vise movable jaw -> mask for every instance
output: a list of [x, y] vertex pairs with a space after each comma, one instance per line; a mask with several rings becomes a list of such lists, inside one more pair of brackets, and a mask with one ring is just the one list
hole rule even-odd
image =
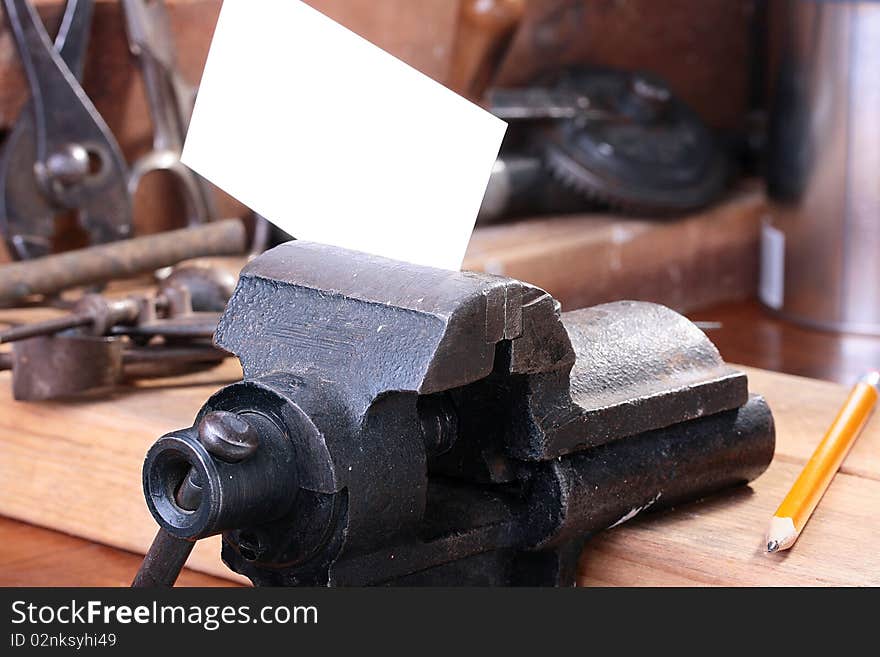
[[[259, 585], [474, 584], [572, 585], [575, 581], [578, 557], [585, 538], [649, 508], [665, 507], [754, 479], [768, 466], [774, 451], [774, 422], [765, 401], [748, 393], [746, 376], [726, 366], [705, 334], [676, 312], [654, 304], [625, 301], [564, 313], [551, 295], [529, 284], [497, 276], [426, 268], [300, 240], [279, 246], [247, 265], [218, 327], [215, 342], [241, 359], [245, 380], [223, 388], [206, 402], [192, 427], [162, 436], [149, 451], [144, 466], [144, 490], [149, 508], [165, 533], [191, 541], [222, 532], [224, 562]], [[235, 449], [244, 431], [253, 445], [234, 458], [217, 447], [218, 440]]]

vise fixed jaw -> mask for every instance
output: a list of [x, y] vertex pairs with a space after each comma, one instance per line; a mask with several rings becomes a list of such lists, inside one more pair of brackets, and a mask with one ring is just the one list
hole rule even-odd
[[[586, 537], [648, 509], [670, 505], [752, 480], [768, 466], [774, 451], [774, 422], [765, 401], [748, 393], [746, 375], [727, 367], [707, 337], [685, 318], [659, 305], [625, 301], [564, 313], [549, 293], [520, 281], [483, 274], [436, 270], [299, 240], [279, 246], [246, 266], [215, 334], [216, 344], [240, 358], [245, 379], [222, 389], [206, 402], [192, 427], [161, 437], [148, 453], [144, 467], [145, 495], [153, 515], [167, 534], [191, 541], [222, 532], [224, 562], [259, 585], [468, 584], [572, 585], [579, 554]], [[260, 437], [254, 456], [231, 463], [207, 449], [200, 429], [209, 417], [243, 419]], [[200, 485], [197, 502], [180, 509], [180, 491], [186, 480]]]

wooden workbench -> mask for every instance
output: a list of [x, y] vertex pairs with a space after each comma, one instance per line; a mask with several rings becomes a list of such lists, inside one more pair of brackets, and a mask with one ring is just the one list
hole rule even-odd
[[[774, 411], [778, 429], [777, 455], [769, 470], [751, 486], [733, 490], [704, 501], [636, 519], [591, 541], [582, 555], [582, 585], [719, 585], [880, 584], [880, 553], [874, 547], [880, 498], [880, 422], [871, 423], [854, 449], [795, 549], [769, 558], [760, 551], [766, 523], [846, 394], [846, 386], [749, 369], [751, 387], [765, 395]], [[109, 399], [60, 403], [23, 403], [10, 401], [9, 373], [0, 374], [0, 514], [86, 537], [92, 541], [136, 552], [145, 550], [156, 528], [145, 507], [140, 486], [140, 468], [144, 452], [156, 437], [169, 430], [189, 425], [197, 409], [213, 390], [238, 376], [237, 366], [231, 362], [215, 371], [195, 378], [189, 385], [152, 383], [148, 389], [122, 391]], [[218, 561], [216, 540], [201, 543], [189, 564], [202, 572], [228, 577], [229, 573]], [[26, 563], [34, 555], [17, 553], [13, 535], [0, 543], [0, 583], [27, 584], [16, 575], [15, 559], [3, 564], [3, 555], [13, 554]], [[205, 584], [217, 581], [189, 573], [183, 583]], [[85, 573], [80, 579], [67, 584], [107, 583]], [[52, 557], [64, 561], [64, 552]], [[86, 549], [77, 542], [71, 549]]]

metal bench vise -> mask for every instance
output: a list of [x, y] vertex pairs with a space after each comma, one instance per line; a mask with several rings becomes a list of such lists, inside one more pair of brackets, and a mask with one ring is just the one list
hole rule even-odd
[[302, 241], [283, 244], [246, 266], [216, 332], [215, 343], [240, 358], [245, 380], [223, 388], [206, 402], [192, 427], [162, 436], [148, 452], [143, 471], [146, 500], [161, 529], [135, 583], [172, 584], [194, 540], [222, 532], [224, 562], [259, 585], [365, 585], [370, 584], [573, 585], [583, 542], [593, 533], [633, 517], [643, 509], [665, 507], [754, 479], [768, 466], [774, 451], [773, 417], [762, 398], [748, 395], [746, 375], [727, 367], [703, 332], [677, 313], [655, 304], [625, 301], [565, 313], [546, 291], [516, 280], [484, 274], [442, 271]]

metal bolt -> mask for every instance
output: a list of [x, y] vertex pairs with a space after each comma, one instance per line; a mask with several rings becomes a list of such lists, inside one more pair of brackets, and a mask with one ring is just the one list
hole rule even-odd
[[79, 144], [71, 143], [64, 145], [58, 150], [49, 154], [44, 164], [46, 173], [50, 180], [64, 186], [70, 186], [78, 183], [88, 176], [90, 168], [89, 154], [85, 148]]
[[236, 413], [225, 411], [215, 411], [205, 415], [199, 424], [198, 429], [199, 440], [210, 454], [221, 460], [231, 463], [241, 462], [252, 456], [259, 446], [259, 437], [255, 429], [244, 419]]
[[190, 468], [188, 475], [180, 485], [175, 494], [175, 500], [177, 504], [181, 509], [189, 511], [195, 511], [200, 505], [202, 501], [203, 493], [201, 486], [201, 478], [196, 468]]

